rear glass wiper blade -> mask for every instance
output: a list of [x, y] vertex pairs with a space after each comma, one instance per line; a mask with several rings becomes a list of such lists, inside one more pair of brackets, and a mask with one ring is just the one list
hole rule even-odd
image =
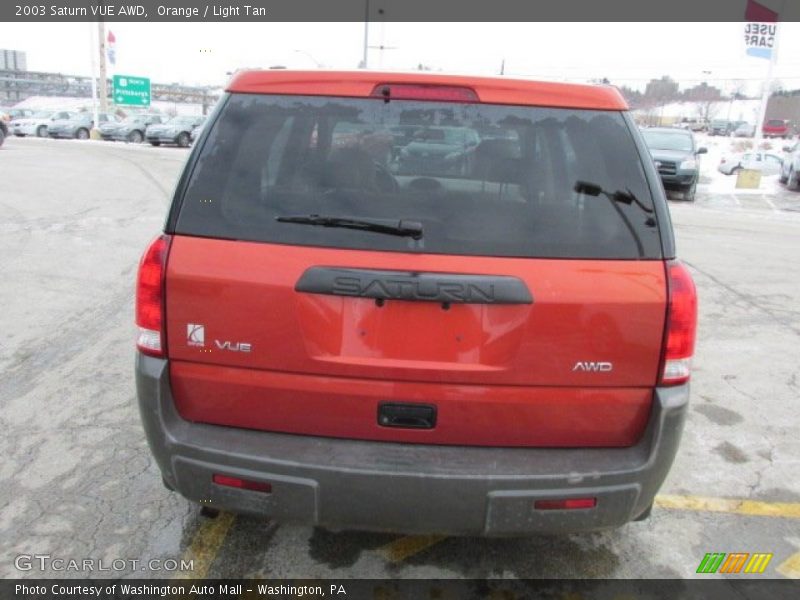
[[311, 225], [317, 226], [354, 229], [405, 237], [410, 237], [416, 240], [422, 239], [423, 233], [423, 227], [421, 223], [416, 221], [385, 219], [368, 218], [344, 216], [330, 216], [314, 214], [307, 215], [286, 215], [278, 216], [274, 219], [279, 222]]

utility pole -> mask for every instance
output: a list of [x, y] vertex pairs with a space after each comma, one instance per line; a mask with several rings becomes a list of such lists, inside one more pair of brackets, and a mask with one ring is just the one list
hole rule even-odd
[[768, 67], [767, 75], [763, 85], [762, 95], [760, 107], [755, 129], [754, 144], [757, 151], [763, 137], [763, 133], [762, 129], [766, 117], [766, 113], [771, 91], [773, 68], [777, 58], [777, 53], [779, 41], [779, 35], [780, 23], [776, 21], [775, 27], [776, 27], [774, 40], [774, 44], [772, 49]]
[[369, 28], [369, 0], [365, 0], [365, 9], [364, 32], [363, 49], [362, 68], [366, 69], [368, 68]]
[[[99, 89], [100, 99], [99, 97], [100, 112], [106, 113], [108, 110], [108, 97], [107, 80], [105, 34], [104, 22], [101, 19], [98, 23], [98, 36], [99, 68]], [[99, 124], [96, 119], [94, 126], [97, 127]]]
[[762, 129], [765, 120], [768, 103], [771, 93], [771, 89], [773, 68], [777, 60], [778, 49], [780, 37], [780, 19], [786, 4], [786, 0], [783, 0], [780, 8], [777, 13], [777, 17], [775, 21], [775, 30], [774, 43], [771, 51], [767, 74], [762, 92], [762, 96], [754, 139], [755, 148], [758, 149], [763, 137], [763, 133]]
[[98, 122], [99, 116], [97, 97], [97, 59], [95, 51], [94, 29], [91, 23], [89, 23], [89, 40], [91, 64], [91, 89], [92, 97], [93, 119], [94, 124]]

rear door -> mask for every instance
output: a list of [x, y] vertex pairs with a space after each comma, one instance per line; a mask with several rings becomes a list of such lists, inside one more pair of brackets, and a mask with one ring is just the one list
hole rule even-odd
[[[619, 112], [452, 104], [443, 102], [234, 95], [229, 98], [190, 167], [191, 175], [173, 212], [174, 234], [167, 270], [167, 335], [173, 388], [180, 413], [191, 420], [274, 431], [393, 441], [500, 446], [625, 446], [636, 442], [647, 420], [660, 359], [666, 300], [660, 237], [651, 197], [630, 130]], [[473, 150], [429, 157], [426, 164], [404, 160], [404, 147], [443, 126], [468, 128], [479, 140]], [[424, 232], [420, 239], [391, 233], [277, 220], [316, 215], [383, 223], [420, 222]], [[418, 426], [386, 426], [381, 423], [386, 403], [430, 407], [436, 416]], [[399, 127], [414, 127], [419, 135], [396, 136]]]

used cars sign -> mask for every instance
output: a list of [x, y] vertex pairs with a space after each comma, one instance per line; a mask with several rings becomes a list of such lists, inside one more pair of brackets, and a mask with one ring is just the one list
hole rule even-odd
[[747, 55], [763, 58], [771, 59], [774, 45], [776, 39], [777, 27], [776, 23], [754, 22], [749, 22], [745, 24], [744, 34], [746, 50]]

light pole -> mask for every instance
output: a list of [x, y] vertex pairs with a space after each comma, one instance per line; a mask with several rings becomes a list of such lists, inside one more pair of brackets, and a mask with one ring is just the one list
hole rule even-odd
[[365, 0], [365, 9], [364, 32], [363, 49], [362, 68], [367, 69], [368, 67], [368, 55], [369, 23], [369, 0]]

